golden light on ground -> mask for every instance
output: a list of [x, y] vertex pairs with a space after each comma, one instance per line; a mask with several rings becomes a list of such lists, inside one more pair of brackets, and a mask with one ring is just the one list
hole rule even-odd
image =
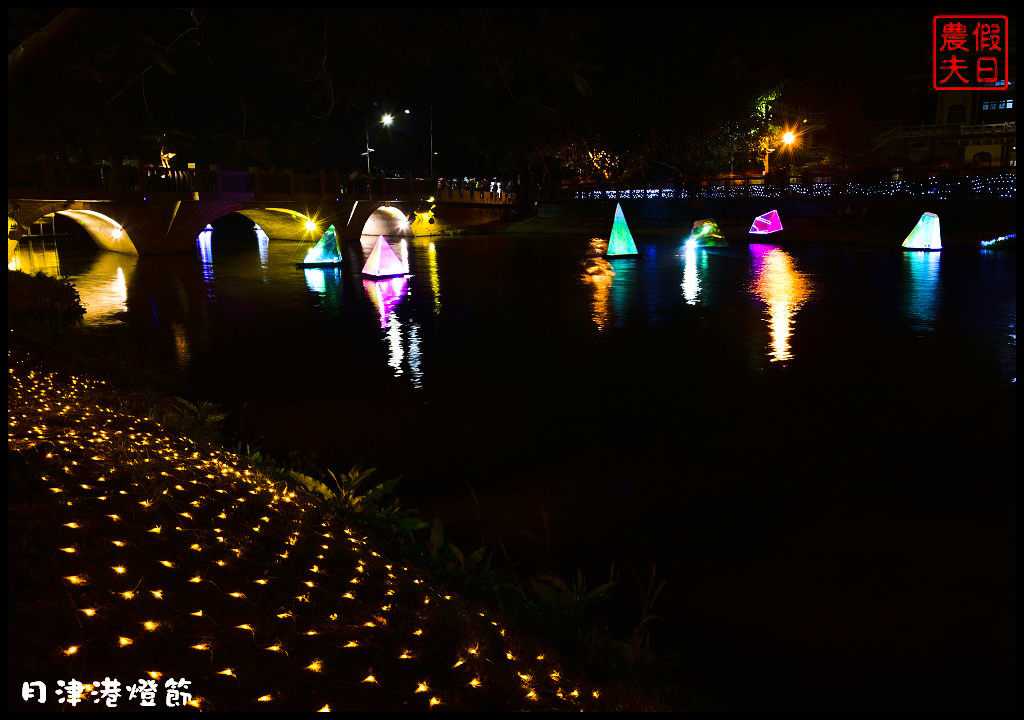
[[[363, 676], [364, 705], [405, 707], [413, 694], [432, 707], [459, 707], [462, 698], [529, 680], [530, 686], [503, 700], [516, 710], [581, 710], [583, 702], [559, 701], [556, 687], [542, 687], [554, 669], [531, 661], [529, 670], [491, 661], [488, 657], [515, 659], [522, 654], [489, 616], [474, 609], [464, 615], [474, 628], [461, 652], [438, 655], [432, 630], [439, 615], [446, 618], [461, 598], [435, 589], [410, 569], [374, 549], [363, 531], [354, 532], [337, 511], [252, 470], [242, 458], [168, 434], [150, 419], [126, 416], [96, 399], [101, 384], [75, 379], [54, 390], [55, 376], [24, 373], [9, 363], [9, 448], [18, 452], [46, 445], [49, 465], [40, 458], [40, 494], [61, 490], [49, 531], [35, 539], [53, 564], [80, 619], [88, 645], [75, 636], [50, 645], [45, 653], [62, 658], [87, 650], [92, 665], [144, 663], [136, 672], [153, 680], [162, 671], [148, 664], [181, 648], [193, 649], [194, 678], [175, 667], [172, 675], [194, 682], [215, 672], [232, 680], [209, 684], [202, 699], [181, 694], [181, 702], [208, 711], [239, 711], [250, 702], [272, 702], [275, 710], [302, 712], [318, 706], [329, 712], [339, 678]], [[288, 695], [286, 678], [301, 670], [311, 693], [300, 700]], [[254, 677], [251, 653], [268, 651], [259, 662], [279, 664], [283, 672]], [[239, 701], [239, 689], [254, 688], [244, 701]], [[378, 663], [367, 673], [367, 658]], [[376, 647], [395, 649], [376, 655]], [[407, 680], [388, 684], [393, 675]], [[306, 594], [292, 600], [298, 587]]]

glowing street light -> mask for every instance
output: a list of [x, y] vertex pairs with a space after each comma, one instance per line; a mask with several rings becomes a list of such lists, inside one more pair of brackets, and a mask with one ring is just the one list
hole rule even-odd
[[[370, 158], [370, 153], [375, 150], [370, 147], [369, 140], [369, 125], [364, 117], [364, 125], [366, 145], [366, 150], [365, 154], [367, 159], [367, 165], [368, 187], [369, 199], [372, 199], [372, 184]], [[380, 120], [373, 123], [374, 127], [381, 126], [390, 126], [395, 118], [389, 113], [385, 113]]]
[[[795, 134], [792, 130], [787, 130], [779, 136], [779, 140], [784, 147], [791, 150], [797, 139]], [[764, 174], [767, 174], [769, 170], [769, 154], [778, 148], [766, 148], [764, 162]]]
[[[366, 150], [365, 154], [367, 158], [367, 174], [370, 175], [370, 153], [375, 150], [370, 147], [369, 140], [369, 125], [364, 117], [364, 125], [366, 144]], [[381, 120], [374, 123], [373, 124], [375, 128], [379, 125], [384, 126], [390, 126], [395, 118], [389, 113], [385, 113], [381, 118]]]

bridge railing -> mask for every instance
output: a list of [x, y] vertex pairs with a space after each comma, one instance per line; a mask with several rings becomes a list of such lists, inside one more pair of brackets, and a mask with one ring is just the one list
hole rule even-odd
[[90, 200], [128, 199], [132, 196], [154, 193], [176, 194], [191, 199], [198, 193], [203, 200], [215, 196], [247, 196], [251, 200], [355, 197], [377, 199], [434, 197], [438, 202], [498, 205], [515, 205], [517, 194], [495, 184], [486, 188], [466, 186], [439, 185], [435, 179], [357, 174], [345, 175], [335, 172], [304, 173], [268, 171], [253, 167], [246, 171], [225, 170], [218, 166], [179, 168], [62, 161], [49, 158], [37, 164], [8, 164], [8, 193], [11, 198], [45, 197]]
[[459, 202], [495, 205], [514, 205], [517, 201], [517, 193], [504, 190], [491, 190], [448, 188], [438, 188], [434, 194], [435, 199], [441, 202]]
[[1006, 168], [991, 172], [906, 175], [899, 173], [864, 173], [853, 176], [837, 176], [821, 173], [796, 176], [777, 176], [769, 178], [706, 178], [681, 186], [670, 183], [656, 187], [633, 187], [606, 189], [575, 189], [570, 196], [558, 199], [592, 200], [689, 200], [698, 199], [713, 200], [822, 199], [932, 197], [938, 199], [1011, 199], [1016, 197], [1016, 173]]

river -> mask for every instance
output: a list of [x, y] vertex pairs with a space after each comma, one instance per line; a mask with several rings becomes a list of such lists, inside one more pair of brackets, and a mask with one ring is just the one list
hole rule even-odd
[[686, 248], [679, 237], [637, 234], [638, 255], [588, 269], [587, 236], [504, 235], [421, 238], [391, 243], [410, 268], [408, 277], [375, 282], [359, 276], [371, 237], [338, 268], [296, 269], [309, 245], [257, 237], [250, 226], [219, 226], [195, 256], [131, 258], [69, 243], [20, 249], [18, 263], [71, 277], [87, 306], [86, 332], [132, 336], [182, 376], [195, 394], [229, 410], [228, 429], [252, 449], [315, 456], [319, 464], [343, 471], [359, 462], [383, 480], [399, 474], [402, 503], [442, 522], [467, 553], [484, 543], [533, 571], [549, 569], [569, 578], [580, 568], [598, 585], [614, 565], [622, 592], [634, 603], [652, 571], [666, 583], [650, 630], [688, 668], [683, 682], [715, 691], [734, 709], [903, 709], [1013, 706], [1015, 694], [1016, 253], [960, 246], [936, 252], [771, 243], [773, 234], [712, 249]]

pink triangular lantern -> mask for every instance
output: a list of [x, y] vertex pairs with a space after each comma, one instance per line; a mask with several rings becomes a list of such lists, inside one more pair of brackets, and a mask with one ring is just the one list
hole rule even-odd
[[749, 231], [750, 234], [769, 234], [783, 230], [778, 214], [776, 210], [773, 210], [768, 213], [756, 217]]
[[362, 270], [363, 275], [380, 278], [393, 277], [408, 274], [403, 262], [390, 246], [384, 236], [380, 235], [374, 245]]

